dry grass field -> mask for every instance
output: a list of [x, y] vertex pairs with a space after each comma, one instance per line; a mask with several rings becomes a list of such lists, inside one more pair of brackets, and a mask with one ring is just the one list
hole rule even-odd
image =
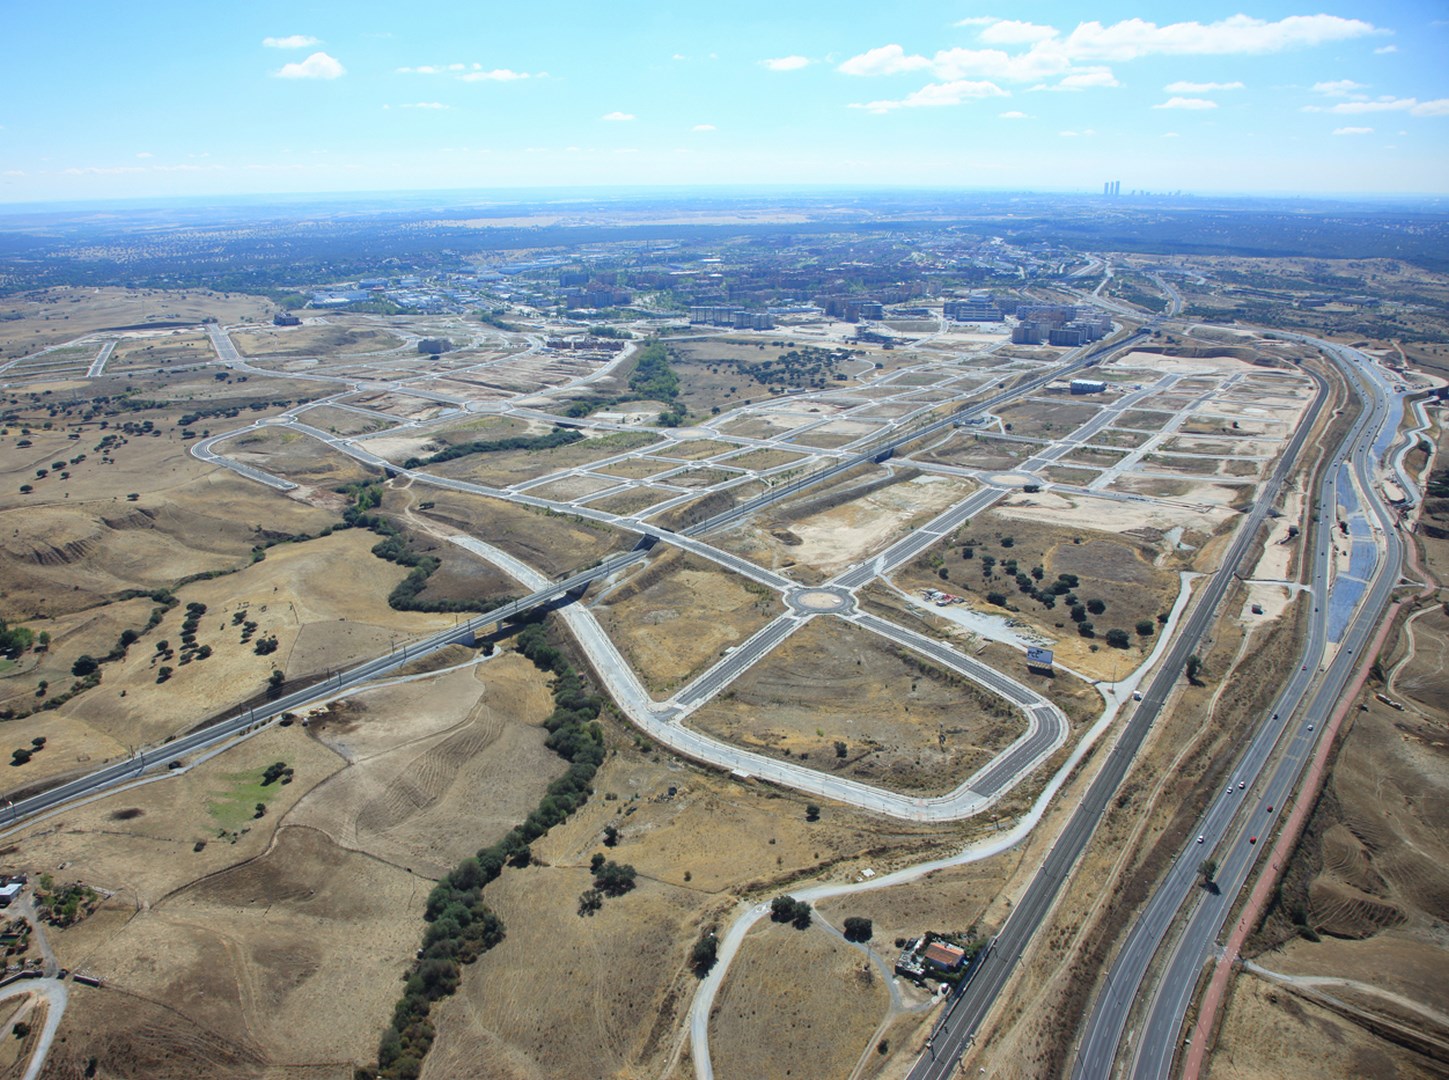
[[277, 426], [248, 431], [220, 444], [218, 450], [241, 463], [250, 465], [298, 484], [328, 489], [379, 479], [379, 471], [327, 446], [311, 436], [285, 427]]
[[[1137, 664], [1156, 643], [1157, 615], [1169, 611], [1179, 591], [1178, 569], [1187, 568], [1189, 552], [1166, 551], [1160, 530], [1140, 530], [1138, 534], [1111, 533], [1015, 521], [995, 509], [979, 515], [949, 541], [929, 550], [895, 575], [896, 584], [917, 593], [928, 588], [965, 596], [971, 608], [1021, 621], [1054, 642], [1060, 664], [1089, 675], [1108, 678], [1126, 673], [1128, 663]], [[1051, 609], [1022, 592], [1015, 576], [1024, 573], [1039, 592], [1052, 585], [1063, 574], [1074, 575], [1079, 583], [1067, 592], [1053, 597]], [[1071, 596], [1082, 606], [1098, 600], [1105, 606], [1100, 613], [1086, 611], [1084, 620], [1092, 624], [1092, 638], [1082, 636], [1071, 614]], [[1105, 644], [1106, 632], [1115, 628], [1127, 631], [1131, 643], [1125, 655]], [[987, 601], [993, 592], [1006, 598], [1006, 608]], [[1151, 623], [1149, 634], [1138, 633], [1137, 623]], [[1040, 580], [1032, 571], [1041, 568]], [[971, 558], [962, 557], [969, 547]]]
[[590, 506], [608, 513], [625, 516], [635, 514], [677, 494], [666, 489], [651, 487], [639, 487], [591, 501]]
[[434, 504], [424, 511], [419, 505], [415, 515], [458, 533], [472, 535], [524, 561], [553, 578], [584, 567], [612, 553], [630, 548], [637, 537], [584, 518], [543, 512], [494, 498], [438, 489], [414, 493], [415, 497]]
[[962, 678], [836, 617], [816, 617], [687, 720], [691, 726], [732, 743], [824, 771], [834, 771], [895, 790], [942, 793], [955, 787], [1025, 730], [1025, 720], [1005, 702]]
[[543, 676], [527, 661], [512, 652], [502, 653], [480, 665], [351, 695], [308, 723], [313, 736], [341, 756], [350, 766], [311, 792], [290, 820], [322, 831], [341, 846], [435, 879], [527, 815], [565, 764], [544, 746], [542, 722], [553, 708]]
[[955, 433], [947, 440], [915, 455], [926, 462], [995, 471], [1007, 471], [1017, 467], [1044, 447], [1045, 443], [1024, 442], [999, 438], [973, 431]]
[[301, 325], [234, 332], [231, 337], [239, 352], [247, 357], [268, 357], [362, 355], [385, 352], [403, 345], [402, 339], [388, 331], [365, 325], [350, 325], [334, 317], [326, 321], [309, 321]]
[[431, 471], [443, 476], [467, 480], [496, 487], [502, 487], [538, 478], [556, 472], [587, 465], [605, 458], [655, 443], [660, 438], [647, 432], [622, 432], [583, 439], [565, 446], [544, 450], [512, 450], [473, 454], [430, 467]]
[[1399, 1080], [1427, 1080], [1444, 1075], [1443, 1066], [1372, 1035], [1351, 1018], [1299, 991], [1250, 974], [1241, 974], [1235, 981], [1215, 1047], [1203, 1075], [1211, 1080], [1296, 1080], [1306, 1076], [1380, 1078]]
[[[507, 651], [482, 664], [355, 695], [302, 725], [272, 729], [197, 767], [103, 799], [32, 827], [8, 848], [9, 864], [33, 872], [63, 866], [67, 880], [82, 880], [112, 896], [92, 918], [51, 936], [63, 964], [103, 977], [105, 990], [73, 995], [55, 1067], [80, 1069], [91, 1054], [102, 1060], [102, 1075], [131, 1075], [131, 1067], [157, 1077], [281, 1075], [306, 1065], [312, 1075], [345, 1077], [371, 1054], [421, 930], [421, 908], [434, 876], [498, 836], [532, 807], [564, 763], [542, 747], [541, 721], [553, 707], [542, 672]], [[262, 771], [276, 760], [293, 767], [293, 782], [261, 785]]]
[[652, 693], [661, 698], [684, 684], [720, 658], [726, 648], [740, 643], [785, 609], [773, 592], [680, 549], [668, 549], [602, 597], [594, 609], [607, 633]]
[[890, 997], [879, 971], [860, 952], [816, 928], [801, 931], [764, 920], [748, 933], [716, 1002], [711, 1022], [711, 1057], [719, 1076], [771, 1078], [849, 1076], [890, 1006]]
[[[453, 616], [394, 612], [386, 596], [407, 571], [370, 555], [374, 535], [348, 529], [321, 539], [271, 548], [265, 559], [232, 573], [187, 585], [176, 593], [180, 603], [165, 614], [158, 626], [133, 644], [124, 659], [104, 665], [101, 685], [25, 723], [42, 735], [53, 729], [57, 738], [49, 750], [6, 778], [13, 786], [114, 756], [119, 748], [158, 740], [185, 730], [262, 692], [273, 669], [282, 670], [289, 680], [318, 675], [387, 650], [390, 641], [453, 623]], [[93, 617], [34, 621], [36, 629], [56, 624], [52, 652], [59, 664], [69, 664], [85, 649], [102, 656], [124, 627], [143, 627], [152, 604], [145, 600], [99, 608]], [[212, 650], [211, 656], [184, 664], [162, 656], [155, 646], [163, 640], [177, 651], [189, 602], [206, 604], [195, 639]], [[32, 688], [49, 669], [57, 692], [71, 684], [68, 671], [42, 668], [12, 674], [8, 681]], [[275, 637], [276, 651], [258, 656], [254, 643]], [[238, 617], [257, 626], [247, 641]], [[162, 665], [175, 669], [169, 680], [157, 682]]]
[[269, 319], [275, 307], [260, 297], [195, 290], [182, 291], [138, 290], [120, 288], [58, 287], [5, 298], [3, 310], [21, 315], [21, 319], [0, 321], [0, 359], [28, 355], [37, 349], [99, 331], [148, 323], [176, 323], [199, 324], [205, 317], [214, 317], [226, 324]]

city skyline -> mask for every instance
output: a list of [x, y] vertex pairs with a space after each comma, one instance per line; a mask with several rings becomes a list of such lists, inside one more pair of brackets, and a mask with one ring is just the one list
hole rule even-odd
[[1179, 190], [1203, 194], [1440, 195], [1449, 190], [1449, 77], [1444, 70], [1449, 21], [1439, 3], [1402, 1], [1377, 6], [1197, 3], [1168, 20], [1124, 2], [1095, 5], [1029, 4], [1000, 19], [985, 5], [923, 4], [908, 15], [867, 4], [735, 5], [728, 10], [618, 13], [566, 2], [506, 10], [408, 11], [375, 3], [300, 6], [266, 3], [209, 12], [202, 27], [191, 8], [162, 2], [136, 10], [89, 4], [64, 22], [34, 6], [11, 12], [11, 48], [0, 86], [0, 203], [126, 198], [533, 187], [841, 185], [1096, 192], [1120, 177], [1123, 190]]

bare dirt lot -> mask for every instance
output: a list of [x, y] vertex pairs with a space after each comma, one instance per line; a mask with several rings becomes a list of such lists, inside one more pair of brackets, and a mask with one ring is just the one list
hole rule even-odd
[[812, 585], [888, 546], [911, 524], [917, 524], [967, 497], [975, 488], [969, 481], [910, 472], [888, 476], [872, 470], [861, 475], [848, 474], [840, 482], [809, 491], [806, 496], [771, 509], [768, 519], [737, 524], [713, 539], [718, 545]]
[[687, 720], [689, 725], [736, 744], [825, 771], [835, 771], [892, 789], [938, 793], [951, 790], [1024, 731], [1026, 721], [1006, 703], [963, 678], [834, 617], [816, 617]]
[[650, 690], [660, 697], [684, 684], [719, 658], [727, 647], [740, 643], [785, 609], [773, 592], [693, 555], [674, 549], [655, 559], [605, 596], [595, 610], [606, 630]]

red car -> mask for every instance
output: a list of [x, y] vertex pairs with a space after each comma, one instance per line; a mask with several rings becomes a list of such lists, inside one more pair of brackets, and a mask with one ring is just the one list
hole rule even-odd
[[1254, 835], [1250, 836], [1249, 843], [1255, 845], [1258, 836]]

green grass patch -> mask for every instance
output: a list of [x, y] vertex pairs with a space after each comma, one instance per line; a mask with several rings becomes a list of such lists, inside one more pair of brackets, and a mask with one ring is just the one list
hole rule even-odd
[[263, 770], [258, 769], [244, 772], [225, 774], [220, 779], [228, 785], [224, 790], [211, 792], [206, 798], [207, 810], [219, 827], [228, 831], [237, 831], [253, 822], [256, 817], [256, 804], [261, 803], [269, 806], [280, 790], [281, 784], [263, 785]]

